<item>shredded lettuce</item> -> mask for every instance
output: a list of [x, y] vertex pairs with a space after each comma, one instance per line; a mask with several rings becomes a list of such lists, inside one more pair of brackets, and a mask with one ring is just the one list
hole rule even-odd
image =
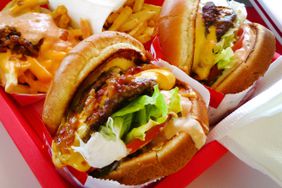
[[220, 54], [220, 52], [224, 49], [232, 46], [236, 39], [236, 38], [235, 34], [238, 29], [239, 28], [232, 28], [227, 31], [229, 32], [227, 32], [222, 36], [220, 41], [218, 42], [213, 50], [214, 53], [216, 54]]
[[143, 141], [145, 140], [146, 132], [155, 126], [160, 124], [164, 122], [165, 121], [161, 122], [154, 121], [150, 119], [147, 123], [140, 126], [132, 129], [127, 135], [125, 139], [126, 144], [127, 143], [130, 142], [130, 141], [135, 139], [139, 139]]
[[143, 140], [145, 139], [146, 132], [155, 126], [165, 122], [167, 120], [169, 113], [177, 113], [181, 112], [180, 96], [178, 92], [178, 88], [173, 89], [170, 91], [170, 101], [168, 105], [163, 94], [159, 90], [158, 86], [154, 86], [154, 91], [152, 96], [144, 95], [141, 96], [132, 101], [132, 102], [112, 115], [108, 120], [104, 126], [101, 126], [100, 133], [104, 135], [106, 138], [111, 139], [120, 138], [127, 143], [134, 139], [138, 139]]
[[232, 47], [228, 47], [228, 48], [222, 50], [221, 53], [216, 56], [216, 60], [218, 69], [228, 69], [232, 67], [233, 63], [232, 63], [234, 59], [234, 54], [232, 49], [230, 48]]
[[169, 112], [173, 112], [177, 114], [178, 113], [182, 111], [181, 104], [181, 99], [179, 93], [179, 88], [175, 87], [177, 88], [175, 88], [170, 91], [171, 96], [170, 98], [170, 102], [168, 106], [168, 108]]
[[236, 20], [238, 24], [240, 24], [244, 22], [245, 22], [245, 21], [247, 18], [247, 11], [245, 5], [242, 3], [237, 2], [232, 0], [233, 1], [229, 1], [229, 5], [235, 12], [237, 16], [237, 20]]
[[230, 7], [231, 8], [235, 11], [236, 15], [236, 19], [234, 23], [234, 27], [230, 28], [222, 37], [220, 41], [218, 42], [213, 50], [213, 51], [215, 55], [215, 61], [217, 65], [218, 69], [228, 69], [232, 67], [233, 66], [234, 58], [234, 54], [232, 48], [231, 48], [236, 40], [236, 33], [242, 24], [246, 21], [247, 13], [244, 4], [233, 1], [229, 1], [231, 2], [228, 2]]
[[214, 49], [215, 57], [215, 61], [217, 65], [218, 69], [226, 69], [231, 68], [232, 64], [233, 66], [234, 54], [232, 48], [233, 44], [236, 40], [236, 36], [235, 34], [238, 29], [239, 28], [231, 28], [228, 32], [224, 34], [219, 42], [217, 43], [215, 48]]
[[122, 138], [122, 137], [129, 129], [131, 125], [132, 121], [133, 114], [129, 114], [122, 117], [117, 117], [115, 118], [109, 117], [107, 121], [105, 126], [101, 126], [100, 131], [100, 132], [105, 138], [114, 140], [114, 139], [118, 138]]

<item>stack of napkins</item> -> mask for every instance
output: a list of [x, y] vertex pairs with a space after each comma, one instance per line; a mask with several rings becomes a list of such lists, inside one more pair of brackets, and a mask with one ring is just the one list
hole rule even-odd
[[235, 111], [222, 121], [212, 130], [209, 137], [209, 141], [216, 140], [229, 149], [232, 153], [252, 167], [268, 175], [282, 186], [282, 172], [281, 174], [282, 166], [282, 56], [273, 63], [265, 76], [259, 82], [255, 97]]

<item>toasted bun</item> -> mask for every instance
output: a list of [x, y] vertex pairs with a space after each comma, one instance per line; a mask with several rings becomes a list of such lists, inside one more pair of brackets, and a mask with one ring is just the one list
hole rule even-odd
[[199, 5], [199, 0], [166, 0], [163, 5], [160, 16], [159, 31], [160, 42], [164, 56], [168, 62], [172, 64], [177, 66], [189, 74], [191, 70], [192, 66], [193, 56], [194, 52], [195, 32], [196, 17]]
[[[102, 178], [109, 179], [118, 181], [123, 184], [130, 185], [139, 185], [149, 181], [163, 177], [171, 174], [181, 169], [188, 163], [198, 150], [195, 145], [191, 137], [189, 132], [181, 131], [171, 139], [163, 144], [162, 147], [153, 148], [149, 151], [129, 160], [122, 162], [119, 167], [108, 175]], [[192, 100], [191, 116], [198, 121], [201, 125], [206, 134], [208, 133], [208, 120], [207, 111], [204, 103], [200, 96], [198, 96]]]
[[138, 53], [141, 59], [146, 59], [145, 50], [142, 44], [130, 36], [122, 33], [114, 32], [104, 32], [101, 34], [94, 35], [82, 41], [79, 45], [72, 49], [68, 55], [64, 59], [56, 73], [52, 84], [47, 95], [44, 106], [42, 117], [44, 122], [47, 126], [52, 134], [54, 134], [60, 124], [65, 112], [67, 107], [75, 92], [80, 84], [87, 76], [93, 70], [107, 59], [114, 54], [119, 52], [124, 51], [132, 50]]
[[[252, 29], [255, 34], [255, 40], [252, 48], [247, 51], [248, 55], [246, 60], [240, 63], [240, 65], [227, 76], [223, 79], [218, 79], [218, 81], [211, 86], [216, 90], [223, 93], [237, 93], [242, 91], [246, 89], [252, 85], [257, 79], [265, 73], [270, 65], [272, 59], [275, 52], [275, 38], [272, 32], [267, 29], [263, 26], [259, 24], [252, 23], [247, 25]], [[245, 45], [251, 45], [250, 43]]]
[[[165, 57], [168, 62], [177, 66], [189, 74], [191, 73], [191, 67], [193, 63], [193, 59], [195, 38], [195, 29], [196, 16], [200, 2], [196, 0], [166, 0], [162, 9], [159, 27], [161, 49]], [[215, 82], [212, 86], [215, 90], [225, 93], [237, 93], [242, 91], [250, 86], [261, 76], [265, 73], [269, 66], [275, 51], [275, 37], [268, 29], [258, 24], [250, 23], [252, 24], [248, 24], [254, 32], [255, 43], [252, 48], [248, 50], [249, 55], [244, 61], [238, 62], [239, 66], [225, 74]]]

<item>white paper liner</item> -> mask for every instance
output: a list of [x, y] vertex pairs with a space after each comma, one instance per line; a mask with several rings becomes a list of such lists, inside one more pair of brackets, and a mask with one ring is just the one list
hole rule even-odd
[[235, 155], [250, 166], [269, 176], [279, 184], [282, 186], [282, 175], [281, 171], [282, 167], [282, 93], [282, 56], [273, 63], [263, 79], [259, 81], [255, 97], [235, 111], [218, 124], [211, 132], [208, 138], [208, 142], [216, 139]]
[[115, 181], [109, 180], [104, 180], [98, 179], [88, 176], [86, 183], [85, 183], [84, 187], [91, 188], [93, 187], [98, 188], [104, 188], [108, 187], [113, 188], [139, 188], [144, 187], [161, 179], [161, 178], [154, 180], [144, 184], [140, 185], [133, 186], [123, 185]]
[[213, 125], [226, 116], [239, 106], [241, 105], [243, 101], [247, 100], [246, 96], [251, 96], [250, 94], [253, 92], [255, 84], [254, 84], [247, 89], [239, 93], [235, 94], [226, 94], [220, 104], [217, 108], [209, 107], [208, 112], [210, 125]]

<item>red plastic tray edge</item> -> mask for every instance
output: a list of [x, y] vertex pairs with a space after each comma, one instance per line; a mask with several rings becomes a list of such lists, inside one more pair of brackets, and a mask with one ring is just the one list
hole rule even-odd
[[[42, 187], [70, 187], [71, 185], [61, 178], [52, 164], [50, 158], [46, 157], [46, 153], [42, 152], [42, 147], [44, 147], [44, 144], [29, 125], [27, 121], [21, 113], [17, 107], [2, 89], [0, 89], [0, 118], [5, 128], [11, 137], [21, 153], [27, 163], [37, 178]], [[184, 187], [186, 186], [203, 172], [212, 165], [224, 155], [228, 150], [219, 143], [215, 141], [208, 144], [203, 148], [202, 148], [185, 168], [178, 172], [164, 179], [155, 186], [157, 187]], [[0, 7], [3, 7], [7, 1], [0, 1]], [[177, 179], [181, 178], [185, 180], [182, 181], [175, 181], [176, 177]]]
[[19, 111], [17, 106], [12, 101], [4, 92], [2, 88], [0, 90], [0, 102], [1, 106], [0, 113], [0, 120], [17, 147], [30, 168], [38, 180], [42, 187], [70, 187], [69, 183], [64, 180], [57, 172], [50, 159], [50, 157], [47, 157], [42, 150], [45, 145], [32, 129], [28, 123]]

